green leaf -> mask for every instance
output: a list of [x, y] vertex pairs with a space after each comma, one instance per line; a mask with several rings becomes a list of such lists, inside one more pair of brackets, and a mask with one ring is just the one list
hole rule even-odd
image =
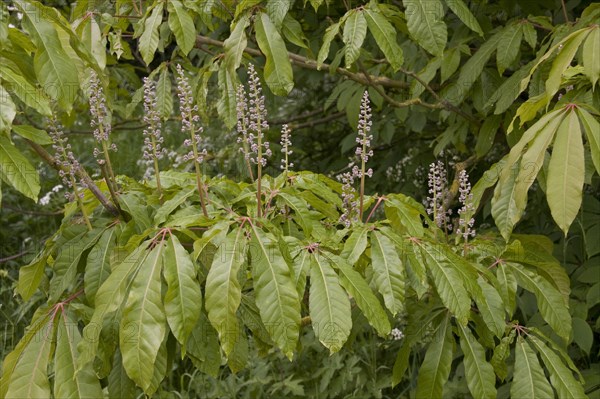
[[65, 110], [70, 113], [74, 101], [78, 93], [79, 87], [78, 72], [73, 61], [64, 50], [62, 46], [54, 25], [41, 16], [39, 12], [32, 7], [27, 7], [26, 18], [23, 19], [25, 29], [31, 34], [36, 44], [37, 49], [34, 56], [34, 69], [39, 82], [45, 88], [45, 92]]
[[597, 173], [600, 175], [600, 137], [596, 134], [600, 129], [600, 123], [589, 113], [584, 109], [579, 107], [575, 110], [579, 113], [580, 120], [585, 130], [588, 141], [590, 147], [591, 157]]
[[167, 289], [164, 299], [164, 307], [168, 323], [173, 334], [182, 347], [183, 352], [185, 353], [185, 344], [198, 319], [202, 306], [202, 295], [199, 284], [196, 278], [196, 269], [189, 253], [182, 245], [176, 236], [171, 234], [163, 254], [163, 274], [167, 285]]
[[476, 18], [462, 0], [444, 0], [448, 6], [457, 17], [468, 27], [473, 31], [477, 33], [483, 38], [484, 34]]
[[349, 265], [353, 266], [357, 262], [359, 258], [365, 250], [367, 246], [368, 242], [367, 238], [368, 234], [368, 227], [362, 226], [352, 231], [352, 232], [344, 244], [344, 247], [340, 255], [343, 259], [347, 261]]
[[506, 326], [504, 306], [500, 295], [493, 286], [489, 284], [480, 276], [477, 281], [482, 290], [483, 298], [476, 297], [474, 298], [478, 308], [486, 324], [487, 328], [495, 334], [499, 338], [503, 337]]
[[344, 16], [345, 20], [343, 34], [343, 40], [345, 44], [345, 63], [347, 69], [359, 58], [361, 48], [367, 33], [367, 22], [363, 13], [362, 10], [352, 9]]
[[377, 231], [371, 232], [371, 253], [372, 265], [374, 272], [374, 282], [376, 287], [383, 297], [386, 306], [394, 316], [404, 308], [404, 303], [405, 277], [403, 271], [403, 266], [393, 243], [389, 238]]
[[149, 8], [148, 11], [152, 8], [152, 13], [143, 20], [144, 27], [143, 32], [139, 40], [139, 50], [145, 63], [149, 65], [154, 58], [155, 53], [158, 48], [159, 40], [159, 28], [162, 22], [163, 12], [163, 2], [155, 3], [154, 7]]
[[419, 245], [425, 261], [433, 278], [438, 293], [443, 303], [456, 317], [460, 323], [466, 324], [470, 310], [471, 301], [458, 272], [453, 267], [447, 256], [443, 253], [444, 249], [427, 242], [421, 242]]
[[513, 380], [511, 386], [511, 396], [514, 398], [550, 398], [554, 397], [554, 393], [544, 374], [543, 370], [534, 351], [522, 337], [518, 337], [515, 349], [515, 366], [513, 374]]
[[234, 72], [240, 65], [244, 51], [247, 45], [247, 39], [245, 30], [249, 24], [249, 19], [245, 14], [236, 22], [234, 27], [232, 27], [230, 36], [225, 40], [223, 45], [225, 53], [224, 62], [229, 73]]
[[98, 398], [103, 397], [102, 391], [99, 380], [94, 372], [91, 364], [88, 364], [77, 373], [75, 371], [78, 356], [77, 345], [81, 340], [81, 336], [75, 319], [69, 315], [58, 315], [58, 325], [54, 364], [54, 398]]
[[533, 293], [536, 297], [538, 308], [542, 316], [557, 334], [567, 340], [569, 339], [571, 332], [571, 317], [560, 293], [548, 282], [537, 274], [516, 263], [508, 262], [505, 264], [510, 266], [520, 286]]
[[0, 136], [0, 159], [3, 159], [0, 163], [0, 177], [18, 191], [37, 202], [38, 196], [40, 189], [39, 176], [36, 170], [30, 163], [26, 157], [12, 144], [8, 138], [4, 136]]
[[418, 44], [434, 56], [442, 56], [447, 40], [447, 27], [443, 21], [444, 11], [442, 3], [438, 0], [432, 0], [427, 2], [423, 2], [418, 0], [403, 0], [406, 9], [405, 13], [407, 20], [407, 26], [410, 34]]
[[508, 374], [508, 369], [506, 363], [506, 361], [510, 354], [510, 346], [514, 340], [516, 334], [516, 330], [512, 329], [509, 335], [502, 338], [500, 343], [494, 349], [492, 357], [490, 360], [490, 363], [499, 379], [503, 382], [505, 381]]
[[583, 386], [574, 378], [572, 373], [563, 363], [557, 354], [549, 348], [539, 339], [529, 334], [528, 339], [537, 350], [540, 355], [545, 366], [549, 373], [552, 386], [556, 391], [559, 398], [563, 399], [564, 398], [587, 398], [584, 392]]
[[[167, 330], [166, 325], [167, 323], [161, 296], [161, 273], [164, 261], [163, 254], [166, 247], [164, 241], [159, 241], [142, 262], [139, 270], [132, 281], [127, 300], [123, 308], [119, 331], [120, 350], [122, 354], [124, 367], [129, 377], [145, 391], [152, 386], [155, 362]], [[97, 304], [100, 297], [100, 291], [96, 297]], [[105, 283], [109, 282], [110, 278]]]
[[401, 194], [395, 194], [388, 196], [388, 200], [385, 201], [385, 213], [394, 228], [401, 232], [405, 232], [414, 237], [422, 237], [424, 233], [423, 223], [420, 216], [426, 212], [420, 204], [412, 198]]
[[[0, 71], [0, 77], [7, 82], [11, 92], [15, 95], [28, 106], [34, 109], [41, 114], [45, 116], [51, 116], [52, 112], [49, 99], [43, 91], [29, 82], [25, 77], [17, 73], [10, 68], [2, 68]], [[8, 96], [8, 93], [4, 92], [0, 101], [2, 101], [2, 119], [6, 119], [6, 122], [11, 121], [15, 115], [9, 116], [15, 111], [14, 104], [10, 105], [12, 102]], [[5, 90], [0, 87], [0, 94]], [[41, 144], [50, 144], [48, 143], [38, 143]]]
[[215, 255], [206, 280], [206, 309], [210, 322], [219, 334], [221, 344], [226, 356], [230, 355], [240, 334], [240, 328], [238, 318], [236, 314], [241, 301], [241, 287], [237, 277], [240, 267], [246, 262], [245, 247], [245, 239], [241, 228], [229, 234], [219, 247]]
[[562, 76], [564, 72], [571, 63], [581, 43], [587, 36], [590, 31], [586, 29], [587, 30], [582, 30], [580, 34], [575, 35], [571, 38], [565, 41], [559, 53], [553, 62], [545, 84], [546, 92], [546, 98], [551, 98], [558, 90], [562, 82]]
[[298, 295], [299, 298], [303, 298], [305, 292], [306, 286], [307, 273], [309, 272], [310, 260], [311, 258], [309, 252], [306, 250], [300, 250], [300, 252], [294, 259], [293, 264], [295, 283]]
[[4, 87], [0, 85], [0, 132], [10, 132], [12, 125], [12, 123], [16, 115], [16, 107], [9, 93]]
[[110, 228], [104, 232], [96, 244], [91, 250], [87, 258], [87, 262], [84, 274], [84, 288], [86, 296], [88, 302], [93, 306], [98, 289], [110, 275], [111, 255], [112, 251], [116, 244], [116, 240], [117, 232], [116, 228]]
[[352, 325], [350, 302], [347, 295], [340, 285], [337, 274], [333, 270], [332, 266], [327, 258], [317, 253], [312, 257], [310, 278], [311, 282], [309, 298], [309, 310], [315, 335], [323, 345], [327, 347], [331, 353], [339, 351], [348, 338]]
[[492, 208], [491, 210], [495, 223], [504, 239], [508, 241], [509, 238], [515, 225], [520, 219], [526, 205], [522, 203], [518, 203], [516, 197], [516, 178], [520, 170], [520, 162], [511, 165], [508, 177], [502, 184], [498, 183], [495, 188], [493, 197], [491, 203]]
[[327, 28], [323, 37], [323, 43], [318, 53], [317, 58], [317, 69], [320, 70], [321, 66], [327, 58], [329, 54], [331, 43], [338, 34], [340, 29], [340, 22], [338, 22], [333, 24]]
[[160, 68], [162, 69], [158, 81], [156, 85], [156, 106], [158, 110], [160, 116], [165, 120], [172, 116], [173, 108], [173, 95], [171, 87], [171, 81], [168, 68], [163, 65], [162, 64]]
[[583, 351], [589, 355], [593, 344], [594, 339], [593, 332], [590, 326], [586, 321], [582, 319], [577, 317], [573, 317], [573, 340]]
[[503, 263], [499, 263], [497, 266], [497, 270], [496, 274], [499, 284], [499, 292], [502, 298], [504, 305], [505, 310], [509, 317], [512, 317], [516, 308], [516, 298], [517, 282], [515, 277], [510, 268]]
[[401, 382], [405, 374], [409, 364], [409, 360], [411, 351], [411, 348], [407, 341], [403, 341], [397, 355], [393, 368], [392, 377], [392, 388], [396, 386], [400, 382]]
[[225, 125], [229, 128], [235, 126], [237, 118], [236, 107], [236, 89], [237, 79], [235, 74], [229, 71], [228, 67], [224, 62], [222, 62], [218, 71], [218, 83], [221, 93], [221, 95], [217, 103], [217, 110], [220, 117], [223, 118]]
[[461, 53], [458, 48], [452, 48], [445, 51], [443, 59], [440, 66], [441, 81], [442, 83], [448, 80], [457, 70], [460, 64], [461, 57]]
[[33, 295], [36, 292], [45, 273], [45, 268], [47, 264], [47, 257], [42, 255], [28, 265], [19, 268], [19, 277], [16, 290], [21, 296], [24, 301], [28, 301]]
[[464, 355], [464, 365], [467, 384], [472, 395], [476, 398], [490, 398], [495, 399], [497, 394], [495, 386], [495, 375], [492, 365], [486, 361], [485, 350], [475, 338], [468, 327], [465, 327], [459, 324], [458, 329], [460, 337], [460, 345]]
[[4, 381], [4, 373], [9, 370], [10, 381], [6, 381], [8, 386], [5, 399], [40, 398], [49, 398], [51, 394], [47, 371], [54, 334], [54, 324], [50, 319], [48, 323], [34, 333], [35, 336], [29, 337], [25, 345], [22, 349], [12, 371], [6, 367], [6, 360], [3, 366], [3, 383]]
[[264, 69], [265, 80], [270, 89], [275, 95], [284, 96], [288, 94], [292, 89], [294, 85], [292, 68], [284, 41], [266, 13], [260, 13], [255, 22], [256, 38], [259, 47], [267, 59]]
[[13, 125], [12, 129], [14, 133], [34, 142], [41, 145], [45, 145], [52, 144], [52, 140], [48, 134], [43, 130], [38, 129], [33, 127], [29, 125]]
[[592, 30], [584, 43], [582, 52], [584, 72], [594, 87], [600, 78], [600, 29], [597, 24]]
[[452, 333], [452, 328], [450, 319], [447, 315], [442, 321], [431, 344], [430, 343], [420, 368], [417, 381], [416, 398], [421, 399], [428, 398], [435, 399], [443, 397], [443, 388], [449, 376], [453, 357], [454, 345], [454, 339]]
[[497, 64], [499, 73], [502, 75], [507, 68], [514, 62], [518, 54], [523, 34], [522, 23], [513, 23], [504, 28], [499, 40], [497, 50]]
[[300, 23], [290, 15], [286, 14], [281, 27], [282, 32], [285, 38], [290, 42], [302, 48], [309, 49], [308, 44], [307, 46], [308, 40], [303, 31]]
[[278, 244], [275, 238], [252, 225], [253, 232], [251, 241], [252, 249], [251, 256], [252, 272], [256, 297], [256, 303], [260, 311], [261, 318], [270, 331], [272, 339], [287, 357], [291, 360], [298, 336], [300, 321], [300, 304], [292, 276], [288, 265], [280, 252]]
[[570, 111], [558, 128], [548, 169], [546, 194], [552, 216], [566, 236], [570, 226], [577, 215], [581, 206], [583, 185], [585, 176], [584, 152], [579, 121], [575, 112]]
[[523, 34], [524, 39], [529, 45], [534, 50], [537, 44], [537, 32], [532, 24], [528, 22], [522, 24]]
[[111, 273], [104, 283], [100, 287], [96, 295], [94, 312], [90, 321], [83, 331], [84, 338], [78, 348], [80, 355], [78, 359], [78, 370], [80, 370], [89, 362], [93, 360], [96, 355], [103, 323], [105, 317], [116, 311], [122, 303], [125, 296], [126, 287], [131, 275], [139, 268], [146, 258], [147, 254], [146, 247], [150, 242], [145, 242], [138, 247], [113, 269]]
[[157, 225], [162, 223], [166, 221], [167, 217], [176, 209], [181, 205], [191, 196], [196, 192], [197, 188], [195, 187], [188, 187], [187, 189], [183, 189], [177, 192], [171, 199], [167, 201], [159, 208], [154, 217], [154, 221]]
[[117, 348], [114, 358], [113, 366], [108, 377], [108, 384], [107, 386], [109, 397], [114, 398], [122, 398], [135, 397], [136, 389], [135, 383], [128, 377], [122, 363], [122, 357], [120, 352]]
[[177, 44], [185, 57], [195, 45], [196, 37], [196, 31], [193, 19], [185, 9], [180, 1], [176, 0], [170, 0], [168, 3], [168, 11], [169, 13], [168, 22], [170, 30], [174, 33]]
[[103, 37], [99, 26], [94, 17], [84, 18], [81, 27], [81, 33], [80, 33], [82, 42], [95, 60], [100, 69], [104, 69], [106, 65], [106, 37]]
[[283, 191], [277, 192], [277, 196], [283, 200], [286, 204], [293, 212], [292, 216], [298, 223], [302, 228], [306, 237], [310, 237], [313, 227], [313, 223], [310, 212], [306, 203], [299, 198], [289, 193]]
[[329, 253], [324, 256], [329, 257], [333, 265], [338, 269], [339, 273], [340, 282], [343, 287], [352, 297], [371, 325], [373, 326], [380, 336], [385, 337], [389, 334], [391, 327], [388, 318], [384, 309], [364, 278], [340, 257], [333, 254]]

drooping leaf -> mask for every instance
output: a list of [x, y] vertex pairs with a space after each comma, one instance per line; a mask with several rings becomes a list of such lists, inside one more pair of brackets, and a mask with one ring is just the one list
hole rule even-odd
[[161, 117], [166, 120], [172, 115], [173, 109], [173, 95], [171, 87], [171, 80], [168, 69], [164, 64], [159, 68], [162, 69], [158, 81], [156, 85], [156, 106]]
[[[142, 262], [138, 271], [131, 283], [128, 296], [123, 309], [120, 323], [119, 334], [120, 348], [123, 360], [123, 365], [129, 377], [145, 391], [151, 387], [153, 380], [155, 362], [166, 333], [167, 322], [161, 296], [161, 274], [164, 262], [163, 253], [166, 248], [166, 243], [159, 241]], [[96, 299], [98, 303], [100, 295], [100, 291]], [[110, 277], [108, 278], [105, 284], [109, 283]]]
[[303, 297], [305, 292], [307, 275], [309, 271], [311, 257], [307, 250], [300, 250], [300, 253], [295, 257], [293, 262], [295, 282], [296, 287], [299, 299]]
[[236, 313], [241, 301], [241, 287], [237, 276], [241, 265], [246, 261], [245, 248], [245, 239], [241, 229], [229, 234], [219, 247], [215, 255], [206, 280], [206, 308], [210, 322], [219, 334], [222, 347], [227, 357], [233, 350], [236, 342], [239, 338], [240, 330], [238, 318]]
[[237, 80], [235, 75], [231, 72], [226, 63], [221, 63], [218, 73], [218, 83], [221, 93], [221, 95], [217, 103], [217, 109], [218, 113], [225, 123], [228, 128], [231, 128], [235, 125], [237, 116], [236, 111], [236, 98]]
[[534, 351], [522, 337], [518, 337], [515, 349], [515, 364], [514, 375], [511, 387], [511, 396], [515, 398], [523, 397], [534, 398], [549, 398], [554, 397], [554, 393], [544, 374], [543, 370]]
[[14, 133], [15, 133], [21, 136], [38, 144], [45, 145], [52, 144], [52, 140], [48, 134], [43, 130], [41, 130], [29, 125], [13, 125], [12, 129]]
[[8, 91], [0, 84], [0, 132], [9, 132], [11, 129], [13, 121], [16, 115], [16, 106], [13, 101]]
[[407, 341], [404, 341], [401, 345], [401, 347], [398, 352], [393, 368], [392, 375], [392, 387], [394, 387], [401, 381], [405, 374], [409, 364], [409, 359], [411, 351], [411, 348]]
[[327, 28], [323, 37], [323, 43], [318, 53], [317, 58], [317, 68], [320, 69], [322, 65], [327, 58], [329, 54], [331, 43], [336, 36], [339, 32], [340, 28], [340, 23], [338, 22], [333, 24]]
[[19, 279], [17, 285], [17, 291], [24, 301], [28, 301], [38, 289], [45, 272], [45, 268], [47, 264], [47, 257], [41, 256], [33, 261], [28, 265], [19, 268]]
[[54, 398], [101, 398], [103, 395], [99, 380], [95, 374], [91, 364], [89, 363], [76, 373], [75, 371], [78, 356], [77, 345], [81, 340], [81, 336], [77, 324], [72, 315], [63, 314], [57, 316], [57, 339], [55, 351], [54, 368]]
[[552, 156], [548, 167], [547, 188], [546, 195], [552, 216], [565, 235], [567, 234], [570, 226], [577, 215], [581, 206], [583, 186], [585, 175], [584, 152], [579, 121], [576, 113], [571, 110], [558, 128], [553, 147]]
[[568, 339], [571, 333], [571, 318], [567, 307], [564, 302], [560, 293], [548, 282], [539, 275], [516, 263], [507, 262], [515, 276], [520, 286], [533, 293], [536, 297], [539, 310], [542, 316], [559, 336]]
[[[35, 337], [31, 337], [23, 348], [10, 373], [10, 382], [7, 381], [8, 388], [6, 392], [5, 399], [40, 398], [49, 398], [51, 394], [47, 368], [49, 363], [49, 359], [55, 328], [53, 321], [49, 320], [47, 324], [42, 329], [38, 330]], [[3, 365], [3, 384], [5, 369], [6, 365]]]
[[91, 250], [87, 257], [87, 263], [84, 274], [84, 288], [87, 300], [93, 305], [95, 303], [95, 299], [98, 289], [108, 277], [111, 271], [110, 268], [111, 263], [110, 260], [111, 253], [116, 244], [117, 228], [110, 228], [105, 231]]
[[146, 247], [149, 243], [145, 242], [125, 258], [121, 263], [114, 267], [106, 281], [100, 287], [96, 295], [94, 312], [90, 321], [83, 331], [83, 339], [78, 347], [80, 355], [78, 359], [78, 370], [80, 370], [88, 363], [93, 360], [97, 353], [100, 335], [105, 317], [116, 311], [123, 302], [126, 292], [126, 287], [131, 275], [139, 268], [146, 258], [147, 254]]
[[499, 283], [500, 289], [499, 293], [501, 295], [505, 310], [509, 317], [513, 317], [512, 316], [516, 308], [516, 298], [517, 282], [515, 277], [510, 268], [504, 265], [504, 262], [497, 265], [497, 269], [496, 275]]
[[[0, 159], [3, 159], [0, 163], [0, 177], [21, 193], [37, 202], [38, 196], [40, 189], [39, 176], [36, 170], [25, 156], [11, 143], [7, 137], [2, 135], [0, 138]], [[0, 91], [0, 95], [5, 94]]]
[[[0, 76], [7, 84], [11, 91], [15, 95], [28, 106], [34, 109], [41, 114], [45, 116], [51, 116], [51, 108], [49, 98], [44, 91], [36, 87], [23, 76], [9, 68], [3, 68], [0, 72]], [[15, 106], [5, 90], [0, 87], [0, 92], [3, 96], [0, 100], [2, 104], [0, 114], [0, 120], [9, 125], [14, 118]]]
[[350, 302], [347, 295], [340, 285], [337, 274], [333, 270], [332, 266], [327, 258], [317, 253], [312, 257], [310, 277], [311, 281], [309, 301], [309, 306], [312, 325], [317, 339], [333, 353], [339, 351], [348, 338], [352, 325]]
[[159, 208], [154, 217], [155, 224], [160, 224], [164, 222], [171, 213], [187, 200], [191, 196], [196, 193], [197, 188], [194, 186], [179, 191], [172, 198], [167, 201]]
[[313, 227], [313, 223], [310, 212], [306, 203], [299, 198], [295, 196], [290, 193], [284, 191], [280, 191], [277, 196], [282, 199], [291, 210], [293, 210], [293, 217], [298, 223], [302, 228], [306, 236], [309, 237], [311, 234]]
[[488, 328], [499, 338], [503, 336], [506, 325], [504, 307], [503, 301], [498, 292], [495, 288], [480, 277], [477, 282], [481, 288], [482, 297], [474, 297], [475, 301]]
[[196, 40], [196, 31], [193, 20], [181, 2], [177, 0], [171, 0], [167, 3], [169, 14], [168, 23], [171, 30], [174, 34], [178, 45], [184, 56], [185, 56], [190, 52], [194, 45]]
[[259, 309], [262, 320], [269, 329], [272, 339], [287, 357], [291, 359], [298, 337], [300, 321], [300, 305], [297, 292], [291, 275], [290, 268], [280, 252], [279, 247], [275, 238], [252, 225], [252, 246], [251, 259], [253, 279], [257, 305]]
[[456, 317], [460, 323], [466, 324], [470, 309], [471, 301], [458, 272], [454, 269], [452, 264], [444, 254], [444, 249], [440, 250], [439, 246], [435, 246], [427, 242], [422, 242], [420, 246], [423, 257], [427, 265], [441, 299], [444, 304]]
[[184, 350], [187, 339], [197, 322], [202, 306], [202, 296], [198, 282], [196, 278], [196, 269], [188, 252], [182, 245], [179, 240], [175, 235], [171, 235], [167, 242], [167, 245], [163, 253], [163, 274], [167, 285], [167, 289], [164, 299], [164, 308], [166, 313], [167, 321], [174, 336], [179, 342]]
[[578, 106], [577, 110], [582, 124], [586, 133], [588, 141], [590, 147], [591, 157], [597, 173], [600, 174], [600, 137], [596, 134], [600, 129], [600, 123], [589, 113], [585, 110]]
[[345, 20], [343, 34], [343, 40], [345, 44], [345, 63], [347, 69], [359, 58], [361, 48], [367, 33], [367, 21], [362, 10], [352, 9], [344, 16]]
[[497, 54], [497, 60], [498, 70], [500, 74], [503, 74], [506, 69], [514, 62], [518, 54], [523, 34], [522, 25], [521, 23], [513, 23], [504, 28], [503, 32], [498, 43]]
[[480, 25], [475, 17], [471, 12], [466, 4], [461, 0], [444, 0], [448, 6], [457, 17], [468, 27], [473, 31], [477, 33], [482, 37], [484, 35]]
[[230, 36], [224, 41], [225, 61], [226, 68], [230, 73], [238, 69], [241, 62], [244, 51], [247, 45], [247, 39], [245, 30], [249, 24], [248, 16], [244, 15], [235, 23], [235, 27], [231, 31]]
[[403, 271], [403, 267], [395, 247], [390, 239], [378, 231], [373, 231], [370, 236], [371, 238], [371, 256], [374, 273], [374, 282], [376, 287], [383, 297], [386, 305], [393, 315], [400, 311], [404, 308], [404, 300], [405, 278]]
[[582, 52], [584, 72], [594, 87], [600, 78], [600, 29], [597, 24], [592, 30], [584, 43]]
[[506, 361], [510, 354], [510, 346], [514, 340], [516, 334], [516, 330], [512, 329], [509, 335], [502, 338], [500, 343], [494, 349], [492, 357], [490, 361], [495, 373], [502, 382], [504, 382], [508, 375], [508, 369]]
[[367, 246], [368, 242], [367, 238], [368, 236], [368, 229], [364, 226], [352, 231], [352, 232], [344, 244], [344, 247], [340, 255], [343, 259], [347, 261], [349, 265], [353, 266], [357, 262], [359, 258], [365, 250]]
[[153, 59], [159, 43], [159, 28], [162, 21], [164, 3], [156, 3], [152, 8], [151, 6], [152, 12], [145, 19], [143, 32], [139, 40], [139, 49], [143, 59], [146, 64], [149, 65]]
[[136, 389], [135, 383], [128, 377], [122, 363], [122, 357], [120, 351], [118, 350], [115, 352], [113, 366], [108, 377], [108, 386], [107, 386], [109, 397], [118, 398], [134, 397]]
[[307, 44], [308, 40], [302, 30], [301, 24], [289, 14], [286, 14], [281, 27], [282, 32], [285, 38], [290, 42], [302, 48], [309, 49]]
[[447, 40], [447, 29], [446, 25], [443, 21], [444, 9], [440, 0], [434, 0], [426, 2], [415, 0], [403, 0], [406, 9], [405, 13], [407, 20], [407, 25], [409, 32], [418, 44], [434, 56], [442, 56]]
[[332, 265], [339, 270], [340, 283], [344, 288], [352, 297], [371, 325], [373, 326], [380, 336], [384, 337], [389, 334], [391, 327], [388, 318], [384, 309], [364, 278], [340, 257], [333, 254], [329, 253], [324, 256], [329, 257]]
[[572, 373], [563, 363], [559, 357], [554, 351], [544, 344], [541, 340], [534, 336], [530, 335], [527, 340], [532, 343], [535, 348], [540, 355], [544, 364], [550, 375], [550, 382], [560, 398], [587, 398], [584, 391], [582, 384], [575, 379]]
[[424, 233], [423, 223], [421, 220], [421, 215], [425, 213], [423, 206], [411, 198], [400, 194], [393, 195], [390, 195], [385, 202], [385, 213], [394, 228], [402, 232], [406, 231], [410, 235], [416, 237], [422, 237]]
[[443, 397], [443, 388], [449, 376], [453, 357], [454, 345], [454, 339], [452, 333], [451, 319], [447, 316], [442, 319], [432, 342], [429, 346], [422, 364], [419, 370], [416, 393], [416, 398], [421, 399], [427, 398], [434, 399]]
[[266, 63], [264, 69], [265, 80], [272, 92], [276, 95], [285, 96], [291, 91], [294, 85], [292, 68], [284, 41], [266, 13], [260, 13], [255, 22], [256, 38], [258, 45], [266, 58]]
[[581, 30], [581, 32], [565, 41], [553, 62], [545, 84], [546, 92], [545, 94], [546, 98], [551, 98], [558, 90], [562, 82], [562, 76], [564, 72], [570, 64], [581, 43], [587, 36], [590, 31], [588, 30]]
[[460, 337], [460, 345], [464, 355], [465, 377], [466, 375], [467, 384], [472, 395], [477, 398], [496, 398], [495, 377], [492, 365], [486, 361], [485, 350], [475, 338], [468, 327], [458, 325], [458, 329]]
[[98, 23], [93, 16], [89, 18], [84, 18], [81, 28], [81, 35], [82, 41], [94, 58], [100, 69], [104, 69], [106, 65], [106, 37], [103, 36]]

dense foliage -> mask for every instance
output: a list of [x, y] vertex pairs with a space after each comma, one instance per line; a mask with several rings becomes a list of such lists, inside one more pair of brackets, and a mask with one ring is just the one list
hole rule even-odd
[[[600, 5], [558, 1], [497, 2], [441, 0], [364, 3], [311, 1], [79, 1], [72, 4], [15, 0], [0, 4], [0, 175], [4, 192], [2, 218], [2, 250], [3, 315], [19, 336], [3, 356], [0, 397], [72, 397], [197, 396], [450, 397], [584, 397], [599, 393], [600, 233], [600, 95]], [[69, 198], [61, 213], [22, 208], [22, 197], [59, 206], [58, 190]], [[44, 245], [20, 244], [20, 239], [33, 236]], [[62, 178], [61, 187], [47, 176]], [[34, 156], [49, 166], [36, 166]]]

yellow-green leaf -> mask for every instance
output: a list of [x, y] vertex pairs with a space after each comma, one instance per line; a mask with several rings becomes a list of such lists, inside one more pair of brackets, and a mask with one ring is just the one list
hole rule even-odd
[[345, 20], [343, 34], [343, 40], [345, 44], [345, 63], [347, 69], [358, 59], [362, 45], [366, 36], [367, 28], [367, 22], [363, 13], [361, 10], [352, 9], [344, 16]]
[[159, 43], [159, 27], [162, 22], [163, 12], [163, 3], [159, 2], [153, 7], [150, 15], [146, 17], [143, 22], [144, 26], [143, 32], [139, 40], [139, 49], [143, 59], [148, 66], [153, 59]]
[[592, 30], [586, 40], [583, 46], [583, 53], [582, 51], [584, 71], [592, 83], [594, 87], [600, 78], [600, 28], [597, 24]]
[[464, 355], [464, 361], [465, 373], [467, 384], [472, 395], [476, 398], [484, 398], [495, 399], [497, 394], [495, 386], [495, 375], [492, 365], [486, 359], [485, 348], [475, 339], [468, 326], [457, 325], [460, 337], [460, 345]]
[[449, 376], [453, 357], [454, 345], [454, 341], [450, 317], [446, 316], [443, 319], [438, 329], [432, 342], [427, 349], [423, 362], [420, 367], [417, 382], [417, 387], [415, 395], [417, 399], [435, 399], [443, 397], [443, 388]]
[[178, 45], [184, 56], [187, 55], [194, 46], [196, 39], [196, 29], [192, 18], [183, 6], [181, 2], [177, 0], [170, 0], [168, 3], [168, 10], [169, 14], [168, 21], [169, 27], [174, 34]]
[[[0, 163], [0, 177], [21, 193], [37, 202], [38, 196], [40, 189], [39, 176], [36, 170], [29, 161], [10, 141], [6, 136], [0, 136], [0, 159], [3, 159]], [[4, 94], [0, 90], [0, 95]]]
[[592, 160], [598, 174], [600, 175], [600, 137], [598, 133], [600, 130], [600, 124], [597, 119], [584, 109], [578, 106], [577, 111], [586, 134], [590, 148], [591, 156]]
[[390, 239], [378, 231], [371, 232], [371, 251], [372, 265], [374, 273], [374, 283], [380, 293], [383, 297], [387, 308], [395, 315], [404, 308], [404, 296], [405, 282], [404, 269], [394, 245]]
[[418, 0], [403, 0], [406, 9], [405, 13], [407, 20], [407, 26], [410, 34], [419, 45], [433, 55], [438, 56], [442, 56], [447, 40], [447, 25], [443, 22], [444, 8], [442, 4], [439, 0], [430, 0], [426, 2]]

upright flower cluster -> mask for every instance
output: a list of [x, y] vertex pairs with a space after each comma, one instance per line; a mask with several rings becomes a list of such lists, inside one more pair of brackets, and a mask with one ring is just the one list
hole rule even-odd
[[[92, 227], [83, 205], [83, 200], [84, 195], [78, 186], [76, 174], [81, 165], [77, 160], [71, 150], [71, 146], [63, 132], [63, 128], [55, 118], [52, 118], [49, 123], [49, 133], [53, 141], [52, 147], [55, 151], [54, 157], [56, 161], [61, 167], [59, 174], [64, 185], [72, 190], [72, 192], [67, 191], [64, 196], [70, 201], [77, 201], [87, 226], [91, 231]], [[78, 184], [84, 188], [88, 187], [82, 181]]]
[[451, 229], [451, 226], [449, 217], [453, 211], [445, 209], [445, 200], [447, 197], [447, 176], [445, 167], [441, 161], [438, 161], [430, 164], [430, 169], [428, 177], [429, 195], [427, 199], [427, 210], [428, 214], [432, 215], [437, 226], [441, 228]]
[[249, 76], [249, 98], [248, 117], [249, 125], [248, 142], [251, 153], [256, 156], [250, 159], [256, 164], [262, 167], [266, 166], [267, 160], [266, 158], [272, 155], [268, 142], [264, 140], [264, 133], [270, 128], [267, 119], [267, 112], [265, 104], [265, 98], [262, 93], [262, 89], [259, 78], [252, 64], [248, 66]]
[[280, 143], [281, 147], [281, 151], [283, 155], [280, 168], [286, 172], [290, 169], [294, 167], [293, 163], [289, 162], [289, 156], [294, 152], [291, 148], [292, 144], [291, 139], [291, 132], [287, 124], [284, 124], [282, 127]]
[[459, 190], [460, 194], [459, 201], [462, 205], [458, 212], [459, 216], [459, 225], [456, 234], [461, 235], [466, 242], [469, 236], [473, 237], [475, 236], [474, 221], [473, 215], [475, 211], [473, 204], [473, 196], [471, 192], [471, 186], [467, 172], [463, 168], [459, 175]]
[[157, 105], [156, 86], [155, 82], [147, 77], [144, 77], [144, 112], [143, 121], [146, 127], [143, 131], [144, 138], [143, 157], [148, 167], [146, 171], [145, 177], [148, 178], [151, 170], [150, 166], [153, 166], [159, 190], [160, 186], [158, 161], [164, 157], [167, 153], [166, 149], [162, 148], [162, 144], [164, 140], [161, 129], [162, 125], [160, 116]]
[[[372, 123], [371, 118], [372, 116], [369, 97], [365, 90], [361, 102], [359, 118], [357, 129], [358, 133], [356, 140], [358, 145], [355, 151], [355, 155], [360, 159], [360, 168], [353, 160], [348, 164], [349, 171], [337, 176], [338, 181], [342, 182], [342, 189], [343, 211], [339, 221], [348, 227], [355, 220], [362, 220], [365, 182], [365, 177], [372, 177], [373, 172], [372, 168], [366, 169], [366, 164], [373, 153], [371, 146], [371, 141], [373, 137], [370, 133]], [[356, 191], [354, 187], [355, 178], [360, 180], [360, 189], [358, 201], [356, 198]]]
[[91, 117], [90, 123], [94, 130], [93, 134], [96, 141], [100, 144], [101, 148], [94, 148], [93, 154], [100, 165], [110, 162], [108, 159], [108, 149], [115, 151], [117, 150], [116, 144], [109, 142], [109, 137], [112, 129], [108, 110], [106, 104], [106, 100], [102, 86], [96, 73], [92, 71], [90, 76], [89, 89], [89, 102]]
[[177, 87], [182, 123], [182, 130], [190, 135], [189, 139], [184, 140], [184, 146], [189, 147], [190, 151], [182, 157], [184, 161], [188, 161], [192, 160], [198, 163], [202, 163], [208, 151], [202, 147], [202, 138], [199, 134], [203, 132], [203, 128], [196, 125], [199, 121], [198, 107], [194, 102], [192, 90], [187, 77], [185, 75], [182, 67], [178, 64], [176, 68], [177, 72]]

